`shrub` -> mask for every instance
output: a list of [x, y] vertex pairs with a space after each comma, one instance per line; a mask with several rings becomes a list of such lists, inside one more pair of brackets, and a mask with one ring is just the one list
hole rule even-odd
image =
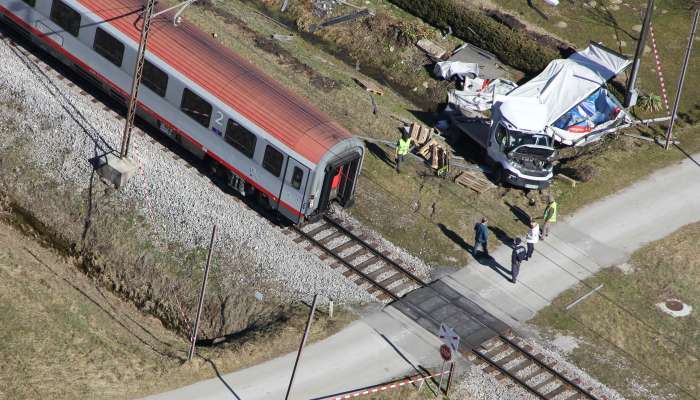
[[553, 50], [540, 45], [523, 34], [508, 27], [496, 21], [479, 10], [473, 10], [452, 0], [389, 0], [394, 4], [438, 27], [444, 27], [451, 26], [455, 35], [468, 42], [493, 53], [503, 62], [528, 74], [534, 74], [540, 72], [552, 60], [558, 57], [557, 53]]

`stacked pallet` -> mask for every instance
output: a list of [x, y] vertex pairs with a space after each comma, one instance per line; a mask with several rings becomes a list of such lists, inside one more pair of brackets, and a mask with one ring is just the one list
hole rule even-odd
[[415, 144], [417, 148], [416, 153], [431, 163], [431, 166], [437, 175], [442, 176], [448, 172], [449, 166], [449, 152], [444, 144], [439, 142], [434, 136], [434, 129], [422, 126], [413, 122], [409, 130], [411, 139]]

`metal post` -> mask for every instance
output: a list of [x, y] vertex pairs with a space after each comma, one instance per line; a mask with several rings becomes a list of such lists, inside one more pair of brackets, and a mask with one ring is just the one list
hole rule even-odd
[[455, 370], [455, 365], [454, 360], [451, 364], [450, 368], [449, 373], [446, 390], [445, 391], [445, 395], [449, 395], [449, 392], [453, 378], [454, 368]]
[[309, 330], [312, 322], [316, 307], [316, 304], [318, 295], [314, 295], [311, 309], [306, 325], [301, 343], [297, 354], [289, 384], [288, 388], [286, 393], [285, 400], [288, 400], [289, 398], [295, 375], [301, 355], [307, 339]]
[[140, 84], [143, 72], [144, 59], [153, 11], [155, 7], [156, 0], [147, 0], [142, 16], [143, 20], [143, 26], [141, 32], [141, 36], [135, 64], [127, 116], [125, 123], [122, 140], [120, 154], [120, 158], [124, 158], [128, 156], [131, 133], [133, 126], [136, 111], [138, 94]]
[[216, 225], [213, 225], [212, 232], [208, 251], [204, 275], [201, 289], [199, 299], [195, 323], [191, 337], [191, 345], [188, 356], [188, 361], [192, 361], [191, 360], [194, 354], [200, 320], [205, 292], [210, 266], [213, 247], [216, 231]]
[[677, 117], [677, 113], [681, 97], [682, 90], [692, 49], [700, 14], [700, 7], [695, 10], [687, 48], [685, 55], [678, 86], [670, 123], [667, 130], [666, 136], [666, 140], [664, 148], [667, 150], [669, 148], [672, 137], [672, 132], [675, 121]]
[[287, 9], [289, 0], [284, 0], [283, 4], [280, 10], [280, 12], [284, 13], [286, 10]]
[[438, 391], [441, 391], [442, 393], [442, 387], [444, 374], [446, 361], [443, 361], [443, 363], [441, 367], [440, 378], [438, 387]]
[[333, 300], [331, 299], [329, 299], [329, 319], [333, 319], [334, 305]]
[[627, 84], [627, 92], [625, 97], [624, 106], [629, 107], [636, 105], [638, 95], [636, 87], [637, 78], [644, 50], [645, 44], [652, 18], [654, 6], [654, 0], [648, 0], [646, 12], [642, 28], [638, 42], [631, 74]]

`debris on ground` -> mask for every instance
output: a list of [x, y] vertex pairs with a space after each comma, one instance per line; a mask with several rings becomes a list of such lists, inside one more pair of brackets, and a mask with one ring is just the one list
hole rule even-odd
[[490, 191], [496, 187], [486, 176], [481, 170], [466, 170], [468, 171], [463, 171], [455, 178], [455, 182], [463, 186], [473, 190], [479, 194]]
[[359, 78], [353, 78], [354, 81], [368, 92], [376, 94], [380, 96], [384, 94], [383, 90], [373, 83]]
[[318, 30], [326, 27], [353, 20], [367, 16], [373, 16], [376, 14], [374, 12], [368, 9], [361, 9], [363, 10], [356, 11], [346, 15], [342, 15], [337, 17], [332, 18], [323, 22], [319, 25], [313, 24], [309, 26], [309, 31], [312, 33]]
[[448, 92], [448, 103], [451, 108], [462, 111], [474, 111], [483, 112], [491, 109], [496, 96], [505, 95], [518, 86], [512, 81], [501, 79], [490, 80], [477, 77], [473, 79], [466, 79], [463, 90], [453, 89]]
[[294, 35], [293, 34], [289, 35], [285, 34], [274, 34], [273, 33], [272, 38], [279, 41], [289, 42], [293, 40], [294, 39]]
[[561, 173], [559, 173], [554, 177], [557, 179], [567, 184], [571, 187], [575, 187], [578, 182], [578, 181], [568, 176]]
[[427, 39], [420, 39], [415, 45], [430, 56], [436, 59], [443, 59], [447, 55], [447, 51], [435, 43]]
[[433, 74], [437, 77], [447, 80], [451, 80], [455, 78], [462, 80], [466, 78], [473, 79], [479, 76], [479, 65], [475, 63], [469, 63], [458, 61], [443, 61], [436, 63], [433, 69]]

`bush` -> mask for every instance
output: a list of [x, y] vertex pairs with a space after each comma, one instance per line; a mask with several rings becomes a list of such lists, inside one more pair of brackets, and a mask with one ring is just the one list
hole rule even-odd
[[558, 54], [553, 50], [540, 45], [523, 34], [500, 23], [478, 10], [471, 9], [452, 0], [390, 0], [391, 2], [431, 24], [440, 27], [451, 26], [455, 35], [468, 42], [493, 53], [503, 62], [528, 74], [539, 73], [551, 60], [558, 58]]

